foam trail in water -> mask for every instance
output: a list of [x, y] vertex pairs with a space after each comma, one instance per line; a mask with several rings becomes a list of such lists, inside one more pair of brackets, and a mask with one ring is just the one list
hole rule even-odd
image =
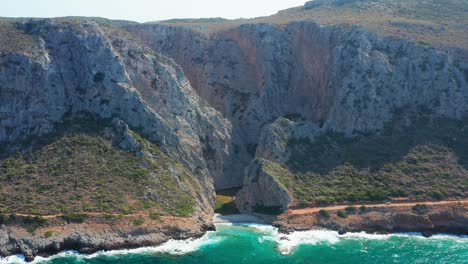
[[[337, 231], [323, 230], [297, 231], [287, 234], [279, 233], [278, 229], [270, 225], [254, 224], [244, 224], [245, 227], [254, 229], [254, 232], [261, 235], [258, 239], [259, 243], [263, 243], [266, 240], [274, 241], [277, 245], [277, 249], [281, 254], [286, 255], [290, 254], [300, 245], [313, 245], [321, 243], [335, 244], [343, 240], [384, 240], [389, 239], [392, 237], [408, 237], [427, 240], [428, 238], [423, 237], [420, 233], [409, 233], [383, 234], [369, 234], [364, 232], [354, 233], [347, 233], [343, 235], [339, 235]], [[428, 239], [453, 239], [460, 243], [466, 243], [468, 236], [463, 237], [450, 235], [436, 235]]]
[[[342, 240], [383, 240], [388, 239], [394, 236], [409, 237], [419, 239], [426, 239], [419, 233], [406, 233], [385, 235], [361, 233], [348, 233], [344, 235], [339, 235], [337, 231], [322, 230], [300, 231], [285, 234], [279, 233], [278, 229], [270, 225], [254, 224], [232, 224], [225, 223], [221, 224], [217, 224], [218, 231], [214, 232], [209, 232], [200, 238], [196, 239], [178, 240], [170, 240], [156, 247], [148, 247], [126, 250], [118, 250], [103, 252], [99, 252], [89, 255], [82, 255], [75, 251], [67, 251], [48, 258], [38, 257], [32, 262], [34, 264], [43, 263], [55, 258], [71, 256], [78, 259], [90, 259], [105, 255], [147, 254], [156, 254], [161, 253], [175, 255], [181, 255], [193, 252], [198, 250], [204, 245], [218, 243], [225, 239], [229, 239], [228, 236], [222, 235], [224, 229], [237, 228], [244, 228], [251, 232], [255, 233], [259, 236], [258, 240], [260, 244], [267, 240], [275, 242], [280, 253], [285, 255], [290, 254], [300, 245], [308, 244], [313, 245], [320, 243], [324, 243], [335, 244]], [[0, 258], [0, 264], [21, 264], [26, 263], [23, 256], [18, 255], [5, 258]], [[452, 239], [460, 243], [468, 243], [468, 236], [435, 235], [429, 239]]]
[[[31, 264], [36, 264], [43, 263], [56, 258], [68, 257], [71, 256], [77, 259], [89, 259], [98, 257], [104, 255], [109, 256], [116, 255], [139, 254], [155, 254], [159, 253], [175, 255], [181, 255], [190, 253], [198, 250], [201, 246], [221, 242], [223, 238], [214, 236], [214, 232], [210, 231], [199, 239], [176, 240], [170, 240], [156, 247], [145, 247], [134, 249], [122, 250], [102, 251], [88, 255], [81, 254], [76, 251], [65, 251], [53, 256], [46, 258], [37, 256]], [[4, 258], [0, 258], [0, 264], [23, 264], [27, 263], [23, 255], [16, 255]]]

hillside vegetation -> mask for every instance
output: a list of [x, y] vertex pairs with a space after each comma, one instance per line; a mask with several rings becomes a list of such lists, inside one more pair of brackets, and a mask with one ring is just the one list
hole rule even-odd
[[410, 199], [434, 199], [459, 198], [467, 196], [468, 182], [468, 119], [462, 122], [444, 119], [429, 119], [421, 118], [405, 129], [397, 129], [391, 124], [379, 134], [370, 136], [362, 135], [355, 138], [347, 138], [337, 133], [327, 133], [318, 137], [312, 141], [308, 139], [293, 139], [288, 142], [288, 149], [291, 154], [285, 165], [267, 161], [263, 165], [265, 170], [290, 191], [298, 204], [316, 203], [321, 204], [348, 201], [380, 201], [395, 197], [404, 197]]
[[160, 151], [157, 146], [142, 138], [136, 132], [131, 132], [142, 148], [139, 152], [126, 151], [117, 147], [114, 140], [115, 133], [109, 121], [101, 120], [74, 120], [62, 124], [56, 128], [58, 132], [45, 139], [35, 139], [27, 144], [34, 150], [21, 152], [9, 157], [5, 157], [0, 160], [0, 212], [7, 213], [42, 215], [65, 214], [80, 212], [127, 214], [132, 214], [144, 211], [167, 215], [188, 216], [195, 210], [195, 200], [192, 193], [193, 189], [200, 188], [193, 175], [183, 166]]

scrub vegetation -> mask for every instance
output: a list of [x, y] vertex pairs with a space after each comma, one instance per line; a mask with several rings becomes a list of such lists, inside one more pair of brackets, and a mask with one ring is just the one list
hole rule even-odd
[[30, 146], [29, 150], [0, 159], [0, 212], [37, 215], [50, 215], [61, 214], [68, 222], [83, 222], [86, 218], [86, 213], [133, 214], [143, 211], [160, 215], [188, 216], [194, 211], [195, 201], [191, 188], [199, 188], [190, 171], [180, 164], [163, 153], [159, 148], [136, 133], [131, 132], [148, 155], [144, 155], [120, 149], [112, 141], [113, 130], [109, 121], [83, 119], [66, 122], [57, 126], [56, 132], [45, 138], [33, 139], [26, 144]]
[[430, 119], [425, 117], [413, 119], [411, 126], [401, 128], [397, 121], [390, 123], [381, 133], [372, 136], [360, 135], [351, 138], [335, 133], [326, 133], [312, 140], [306, 139], [296, 139], [288, 141], [288, 148], [291, 155], [284, 165], [265, 160], [263, 169], [274, 177], [280, 184], [291, 192], [298, 203], [332, 204], [336, 202], [381, 201], [396, 197], [403, 197], [409, 199], [418, 199], [441, 200], [441, 199], [466, 197], [468, 186], [468, 120], [460, 121], [445, 119]]

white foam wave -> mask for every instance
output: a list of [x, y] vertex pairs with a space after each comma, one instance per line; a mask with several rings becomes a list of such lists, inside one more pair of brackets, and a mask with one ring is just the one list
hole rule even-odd
[[[448, 239], [452, 239], [460, 243], [468, 243], [468, 236], [439, 235], [435, 235], [430, 238], [423, 237], [421, 233], [406, 233], [384, 234], [369, 234], [364, 232], [354, 233], [347, 233], [343, 235], [339, 235], [337, 231], [325, 230], [295, 231], [289, 234], [285, 234], [279, 233], [278, 229], [270, 225], [254, 224], [241, 224], [241, 226], [251, 229], [257, 234], [261, 235], [258, 239], [259, 243], [263, 243], [265, 240], [274, 241], [277, 245], [277, 249], [281, 254], [286, 255], [290, 254], [300, 245], [313, 245], [321, 243], [335, 244], [343, 240], [386, 240], [392, 237], [403, 237], [423, 239], [425, 240], [430, 239], [440, 239], [444, 240]], [[231, 224], [222, 224], [225, 225], [233, 225]]]
[[[82, 255], [75, 251], [67, 251], [48, 258], [37, 257], [32, 263], [44, 263], [51, 259], [70, 256], [81, 259], [89, 259], [104, 255], [148, 254], [161, 254], [182, 255], [197, 251], [201, 247], [205, 245], [218, 243], [225, 239], [229, 239], [229, 236], [223, 235], [223, 230], [234, 228], [244, 228], [258, 235], [258, 241], [261, 245], [265, 241], [272, 241], [277, 245], [277, 249], [281, 254], [286, 255], [290, 254], [300, 245], [313, 245], [321, 243], [335, 244], [343, 240], [385, 240], [395, 236], [425, 239], [420, 233], [401, 233], [384, 235], [378, 234], [368, 234], [364, 232], [358, 233], [348, 233], [340, 236], [337, 231], [323, 230], [299, 231], [288, 234], [279, 233], [278, 229], [270, 225], [256, 224], [239, 224], [224, 223], [216, 225], [219, 231], [213, 232], [209, 232], [200, 238], [196, 239], [178, 240], [172, 240], [155, 247], [148, 247], [126, 250], [119, 250], [98, 252], [90, 255]], [[468, 236], [436, 235], [428, 239], [441, 239], [443, 240], [452, 239], [460, 243], [468, 243]], [[19, 255], [4, 258], [0, 258], [0, 264], [21, 264], [26, 263], [23, 256]]]
[[[53, 256], [47, 258], [41, 257], [36, 257], [30, 264], [37, 264], [46, 262], [56, 258], [69, 257], [71, 256], [77, 259], [90, 259], [105, 255], [108, 256], [135, 254], [159, 254], [182, 255], [197, 251], [201, 246], [221, 242], [223, 238], [214, 236], [214, 232], [209, 232], [200, 238], [183, 240], [170, 240], [156, 247], [145, 247], [134, 249], [122, 250], [102, 251], [87, 255], [81, 254], [76, 251], [65, 251]], [[23, 264], [27, 263], [23, 255], [15, 255], [4, 258], [0, 258], [0, 264]]]
[[20, 255], [14, 255], [5, 258], [1, 258], [0, 256], [0, 262], [1, 264], [12, 263], [21, 263], [25, 262], [25, 260], [24, 256]]
[[468, 236], [458, 236], [441, 234], [439, 235], [435, 235], [429, 238], [425, 238], [421, 233], [408, 233], [382, 234], [369, 234], [364, 232], [356, 233], [347, 233], [343, 235], [339, 235], [337, 231], [323, 230], [313, 230], [311, 231], [302, 231], [284, 235], [280, 235], [279, 239], [275, 238], [278, 244], [277, 248], [280, 253], [286, 255], [292, 253], [298, 245], [310, 244], [314, 245], [320, 243], [324, 243], [335, 244], [342, 240], [386, 240], [395, 237], [403, 237], [428, 240], [452, 240], [458, 243], [468, 243]]

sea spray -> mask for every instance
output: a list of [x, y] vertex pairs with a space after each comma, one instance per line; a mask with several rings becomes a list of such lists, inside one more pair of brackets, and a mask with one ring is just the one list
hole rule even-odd
[[[294, 232], [288, 234], [280, 233], [277, 228], [268, 225], [252, 224], [218, 224], [217, 231], [209, 232], [200, 238], [179, 241], [171, 240], [159, 246], [134, 249], [99, 252], [89, 255], [84, 255], [74, 251], [69, 251], [47, 258], [37, 257], [33, 263], [61, 264], [94, 263], [142, 263], [187, 264], [191, 263], [210, 264], [216, 263], [233, 264], [246, 263], [250, 264], [265, 263], [273, 264], [292, 263], [351, 263], [355, 262], [366, 263], [412, 263], [416, 262], [425, 263], [463, 263], [468, 257], [468, 237], [462, 237], [443, 235], [437, 235], [430, 238], [425, 238], [419, 234], [396, 234], [384, 235], [360, 233], [348, 233], [340, 236], [336, 231], [318, 230]], [[0, 259], [0, 263], [25, 263], [24, 258], [19, 255]]]

